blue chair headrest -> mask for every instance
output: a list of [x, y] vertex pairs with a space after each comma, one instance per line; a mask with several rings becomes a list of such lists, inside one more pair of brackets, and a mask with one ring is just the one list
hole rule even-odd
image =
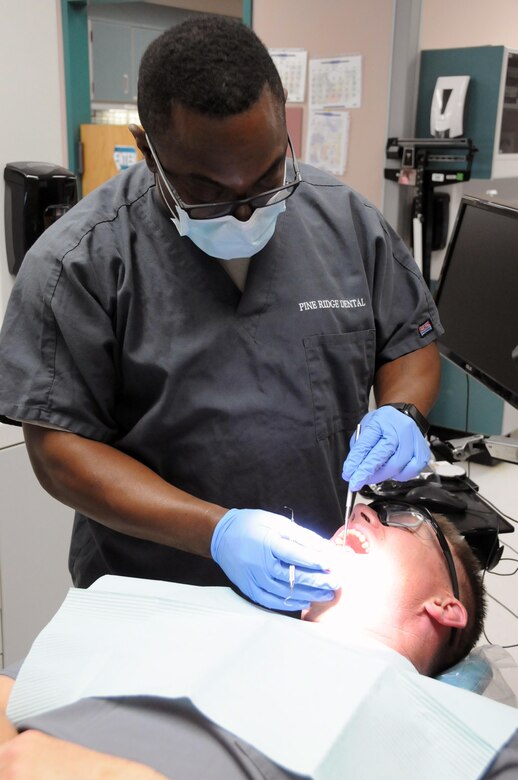
[[470, 653], [468, 656], [454, 666], [437, 676], [436, 679], [458, 687], [482, 694], [485, 690], [493, 677], [493, 671], [491, 665], [487, 659], [476, 653]]

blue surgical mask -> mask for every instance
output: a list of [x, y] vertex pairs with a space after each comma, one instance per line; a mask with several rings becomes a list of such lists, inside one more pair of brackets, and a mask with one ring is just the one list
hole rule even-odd
[[286, 200], [255, 210], [247, 221], [241, 221], [230, 215], [211, 219], [197, 220], [191, 218], [184, 210], [177, 206], [178, 217], [171, 212], [171, 221], [175, 224], [180, 236], [187, 236], [207, 255], [223, 260], [231, 260], [237, 258], [249, 257], [257, 253], [266, 245], [273, 235], [278, 217], [286, 208]]
[[[158, 185], [165, 203], [171, 215], [171, 220], [182, 237], [186, 236], [207, 255], [223, 260], [249, 257], [257, 253], [266, 245], [273, 235], [278, 217], [287, 208], [285, 200], [255, 210], [247, 221], [241, 221], [230, 215], [209, 219], [192, 219], [186, 211], [182, 209], [174, 195], [152, 144], [146, 134], [150, 150], [159, 172]], [[171, 198], [175, 203], [176, 213], [171, 207], [162, 187], [162, 180]], [[284, 180], [286, 182], [286, 165]]]

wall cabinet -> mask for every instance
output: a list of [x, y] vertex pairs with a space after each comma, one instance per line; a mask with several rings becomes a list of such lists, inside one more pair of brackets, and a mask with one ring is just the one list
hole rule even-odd
[[436, 81], [439, 76], [469, 75], [470, 81], [467, 95], [463, 137], [472, 139], [478, 149], [473, 161], [472, 178], [487, 179], [518, 177], [518, 52], [502, 46], [480, 46], [437, 50], [426, 50], [421, 53], [421, 62], [416, 131], [416, 137], [425, 138], [430, 137], [430, 109]]
[[91, 23], [90, 46], [90, 58], [92, 74], [91, 96], [93, 101], [109, 103], [136, 103], [137, 97], [138, 71], [142, 56], [148, 45], [163, 32], [163, 28], [158, 28], [128, 24], [115, 21], [92, 19]]

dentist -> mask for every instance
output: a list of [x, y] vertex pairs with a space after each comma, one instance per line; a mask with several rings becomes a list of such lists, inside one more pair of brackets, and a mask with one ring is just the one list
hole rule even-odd
[[[94, 191], [44, 233], [25, 258], [13, 291], [0, 338], [0, 412], [6, 421], [22, 423], [34, 471], [48, 492], [76, 510], [69, 563], [75, 586], [86, 587], [104, 573], [211, 585], [234, 584], [244, 595], [269, 608], [299, 611], [313, 602], [332, 599], [339, 583], [333, 546], [324, 538], [342, 521], [347, 488], [391, 478], [405, 480], [419, 473], [428, 460], [425, 417], [439, 390], [439, 359], [434, 339], [442, 332], [433, 300], [408, 250], [374, 207], [344, 183], [297, 161], [286, 128], [284, 90], [267, 50], [254, 33], [240, 23], [221, 17], [200, 17], [170, 29], [148, 47], [140, 66], [138, 106], [141, 125], [130, 128], [145, 159]], [[349, 442], [359, 420], [363, 431], [349, 453]], [[370, 388], [374, 389], [378, 409], [368, 412]]]

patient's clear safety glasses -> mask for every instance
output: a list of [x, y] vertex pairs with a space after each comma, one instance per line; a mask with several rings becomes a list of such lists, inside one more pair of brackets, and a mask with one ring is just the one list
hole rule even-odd
[[[402, 528], [416, 531], [424, 522], [433, 529], [445, 558], [451, 581], [454, 598], [459, 598], [459, 590], [458, 579], [452, 554], [445, 536], [440, 526], [428, 509], [424, 507], [417, 507], [411, 504], [400, 501], [395, 502], [375, 500], [369, 506], [378, 516], [381, 523], [386, 526]], [[454, 639], [457, 629], [452, 628], [449, 643], [453, 644]]]

